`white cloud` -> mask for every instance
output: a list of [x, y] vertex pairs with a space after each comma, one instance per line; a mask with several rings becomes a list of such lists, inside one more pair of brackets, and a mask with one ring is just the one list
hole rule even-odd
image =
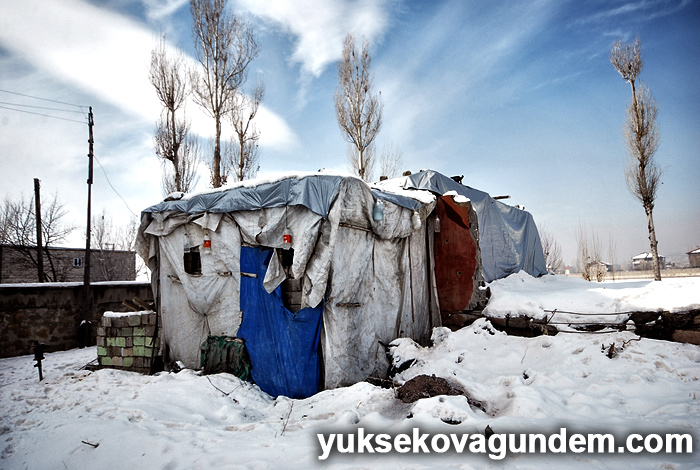
[[[66, 0], [47, 2], [36, 0], [27, 0], [20, 2], [4, 2], [2, 9], [5, 14], [0, 19], [0, 44], [16, 55], [48, 73], [88, 91], [119, 109], [141, 119], [149, 125], [155, 121], [160, 111], [160, 106], [148, 78], [151, 51], [158, 39], [155, 33], [129, 18], [108, 10], [102, 9], [80, 0]], [[294, 134], [284, 120], [269, 110], [260, 110], [263, 117], [261, 124], [274, 139], [266, 139], [266, 143], [285, 145], [295, 143]], [[149, 14], [159, 16], [170, 14], [181, 6], [182, 0], [172, 0], [162, 5], [161, 9], [152, 9]], [[196, 132], [204, 132], [205, 126], [192, 124]], [[192, 105], [193, 116], [198, 120], [203, 119]], [[191, 67], [195, 64], [191, 57], [185, 57]]]
[[66, 0], [51, 2], [27, 0], [20, 2], [5, 2], [3, 20], [0, 20], [0, 43], [16, 55], [65, 82], [71, 83], [136, 116], [149, 117], [157, 113], [158, 107], [156, 98], [150, 87], [147, 77], [151, 49], [155, 43], [156, 35], [125, 17], [78, 0]]
[[282, 0], [259, 1], [255, 0], [236, 0], [236, 5], [251, 14], [279, 26], [296, 37], [295, 49], [291, 58], [293, 62], [300, 63], [303, 72], [318, 77], [323, 72], [327, 65], [336, 61], [341, 57], [343, 39], [348, 32], [358, 37], [364, 36], [372, 43], [380, 39], [388, 27], [389, 1], [313, 0], [301, 0], [293, 2]]
[[152, 21], [161, 21], [172, 15], [181, 8], [190, 2], [187, 0], [141, 0], [146, 10], [147, 17]]

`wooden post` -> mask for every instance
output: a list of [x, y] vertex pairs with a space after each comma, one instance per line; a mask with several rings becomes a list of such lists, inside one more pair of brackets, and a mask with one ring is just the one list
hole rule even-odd
[[42, 245], [42, 224], [40, 194], [40, 181], [38, 178], [34, 178], [35, 206], [36, 234], [37, 263], [38, 277], [38, 282], [44, 282], [45, 278], [44, 273]]

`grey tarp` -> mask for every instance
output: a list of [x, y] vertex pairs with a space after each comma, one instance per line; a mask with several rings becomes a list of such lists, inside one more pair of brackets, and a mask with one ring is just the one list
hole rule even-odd
[[179, 200], [162, 202], [143, 210], [152, 213], [173, 211], [191, 214], [208, 213], [226, 213], [267, 208], [301, 205], [323, 217], [327, 217], [330, 207], [338, 192], [338, 186], [344, 178], [341, 176], [318, 174], [301, 177], [288, 177], [277, 181], [251, 186], [241, 183], [230, 188], [191, 195]]
[[530, 213], [496, 201], [486, 193], [458, 183], [443, 174], [428, 169], [405, 177], [403, 188], [425, 190], [442, 195], [452, 190], [470, 199], [477, 214], [479, 225], [479, 245], [481, 249], [482, 273], [487, 283], [522, 270], [536, 277], [547, 273], [545, 260], [537, 228]]

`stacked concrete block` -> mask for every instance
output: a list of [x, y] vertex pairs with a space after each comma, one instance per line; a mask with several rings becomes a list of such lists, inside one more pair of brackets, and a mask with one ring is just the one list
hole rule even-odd
[[159, 345], [159, 339], [156, 334], [157, 314], [152, 311], [126, 312], [105, 312], [102, 320], [102, 324], [97, 331], [97, 349], [99, 366], [145, 373], [150, 373], [153, 358], [158, 355]]

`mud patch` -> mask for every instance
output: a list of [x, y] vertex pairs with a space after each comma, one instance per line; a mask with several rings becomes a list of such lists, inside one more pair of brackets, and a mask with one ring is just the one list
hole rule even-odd
[[420, 399], [443, 395], [454, 396], [461, 395], [466, 397], [470, 406], [485, 411], [485, 407], [483, 403], [470, 397], [462, 390], [454, 386], [444, 378], [440, 377], [424, 375], [420, 375], [411, 379], [396, 390], [396, 397], [405, 403], [413, 403]]

